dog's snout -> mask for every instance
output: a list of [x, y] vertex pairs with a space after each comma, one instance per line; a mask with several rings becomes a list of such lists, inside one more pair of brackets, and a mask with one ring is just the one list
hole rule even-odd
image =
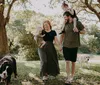
[[2, 74], [2, 78], [6, 79], [5, 78], [7, 77], [7, 72], [5, 70]]

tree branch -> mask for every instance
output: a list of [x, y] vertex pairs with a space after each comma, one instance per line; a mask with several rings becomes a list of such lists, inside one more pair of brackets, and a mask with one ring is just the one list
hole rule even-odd
[[90, 0], [90, 3], [89, 4], [91, 5], [93, 0]]
[[84, 9], [85, 11], [91, 14], [95, 14], [94, 13], [86, 9]]
[[100, 3], [100, 0], [98, 0], [98, 3]]
[[76, 3], [78, 0], [73, 1], [65, 0], [68, 1], [70, 3]]
[[85, 9], [80, 9], [82, 10], [77, 11], [77, 15], [82, 11]]
[[84, 5], [84, 1], [83, 0], [79, 0], [83, 3]]
[[11, 9], [15, 1], [18, 1], [16, 0], [12, 0], [11, 4], [9, 4], [7, 15], [5, 19], [5, 26], [9, 21]]
[[95, 21], [93, 22], [99, 23], [99, 21], [97, 20], [88, 19], [83, 17], [80, 17], [81, 19], [85, 21], [85, 20], [90, 22], [91, 21]]
[[4, 7], [5, 1], [4, 0], [0, 0], [0, 14], [2, 15], [4, 12]]
[[89, 3], [88, 5], [88, 0], [85, 0], [85, 4], [88, 8], [90, 10], [95, 13], [99, 20], [100, 22], [100, 15]]

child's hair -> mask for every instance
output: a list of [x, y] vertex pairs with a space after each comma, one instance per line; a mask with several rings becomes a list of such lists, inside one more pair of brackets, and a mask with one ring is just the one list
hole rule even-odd
[[64, 0], [62, 4], [64, 7], [67, 6], [69, 5], [65, 3], [65, 2]]

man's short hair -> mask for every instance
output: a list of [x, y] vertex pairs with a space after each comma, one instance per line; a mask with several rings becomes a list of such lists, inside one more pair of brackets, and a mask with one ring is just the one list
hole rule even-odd
[[63, 16], [67, 15], [65, 16], [71, 16], [72, 18], [72, 14], [71, 13], [66, 11], [67, 12], [64, 12]]

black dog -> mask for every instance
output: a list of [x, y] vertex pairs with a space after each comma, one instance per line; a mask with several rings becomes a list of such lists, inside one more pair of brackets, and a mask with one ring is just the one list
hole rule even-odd
[[1, 59], [0, 60], [0, 81], [5, 81], [5, 85], [9, 85], [11, 78], [12, 73], [14, 73], [14, 76], [16, 79], [17, 73], [16, 61], [15, 58], [14, 58], [9, 55], [7, 55], [5, 56]]

